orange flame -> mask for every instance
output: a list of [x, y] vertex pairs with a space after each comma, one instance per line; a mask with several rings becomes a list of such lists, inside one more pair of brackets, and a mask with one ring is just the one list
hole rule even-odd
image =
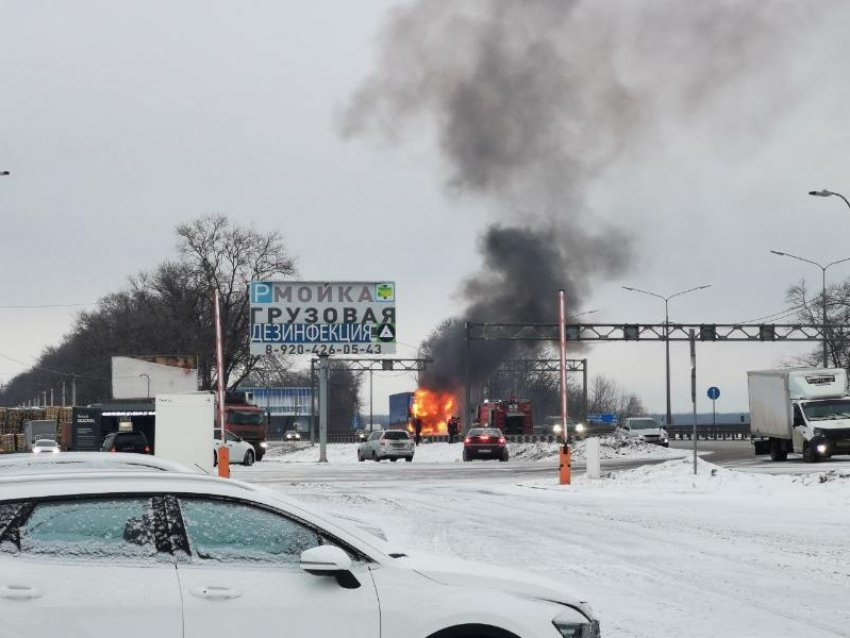
[[449, 392], [439, 392], [420, 387], [414, 394], [413, 416], [422, 420], [422, 434], [427, 436], [432, 435], [445, 435], [448, 431], [447, 424], [450, 418], [456, 415], [456, 403], [455, 396]]

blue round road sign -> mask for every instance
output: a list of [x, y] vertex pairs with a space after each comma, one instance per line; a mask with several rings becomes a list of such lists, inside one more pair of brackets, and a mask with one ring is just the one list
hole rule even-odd
[[714, 386], [713, 386], [708, 389], [707, 394], [709, 399], [714, 400], [718, 399], [720, 395], [720, 391], [718, 387]]

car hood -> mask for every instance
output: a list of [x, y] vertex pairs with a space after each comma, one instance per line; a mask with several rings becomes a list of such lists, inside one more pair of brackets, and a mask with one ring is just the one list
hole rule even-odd
[[812, 420], [808, 422], [812, 425], [812, 427], [825, 430], [837, 430], [850, 428], [850, 419], [830, 419], [828, 420]]
[[404, 556], [395, 560], [395, 564], [411, 569], [428, 578], [441, 584], [465, 588], [488, 589], [511, 594], [521, 597], [554, 602], [578, 609], [588, 616], [593, 616], [589, 605], [580, 599], [564, 585], [548, 578], [519, 571], [451, 558], [417, 553], [415, 556]]

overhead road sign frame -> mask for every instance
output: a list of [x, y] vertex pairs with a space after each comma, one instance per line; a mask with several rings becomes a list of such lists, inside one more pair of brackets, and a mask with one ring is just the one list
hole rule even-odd
[[[700, 341], [748, 341], [752, 342], [775, 341], [805, 342], [823, 340], [824, 331], [833, 335], [846, 327], [836, 325], [798, 324], [623, 324], [566, 324], [567, 341], [690, 341], [690, 330], [695, 330], [696, 339]], [[483, 340], [558, 341], [559, 324], [477, 323], [469, 322], [467, 326], [467, 340]], [[850, 335], [835, 337], [841, 341], [850, 341]]]

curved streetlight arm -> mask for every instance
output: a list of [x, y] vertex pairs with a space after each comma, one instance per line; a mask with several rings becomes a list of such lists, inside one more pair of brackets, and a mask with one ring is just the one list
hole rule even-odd
[[672, 300], [674, 298], [692, 292], [699, 290], [707, 289], [707, 288], [711, 287], [711, 283], [707, 285], [704, 285], [695, 287], [690, 289], [678, 292], [666, 298], [666, 301]]
[[640, 289], [634, 288], [635, 287], [620, 286], [624, 289], [628, 291], [636, 292], [644, 294], [655, 297], [661, 299], [666, 302], [669, 299], [659, 294]]
[[850, 202], [845, 196], [838, 192], [827, 190], [829, 189], [823, 189], [819, 191], [809, 191], [809, 195], [820, 197], [824, 197], [837, 196], [844, 201], [844, 202], [850, 209]]
[[832, 266], [840, 264], [845, 262], [850, 261], [850, 257], [846, 257], [846, 258], [841, 259], [830, 263], [825, 266], [824, 269], [825, 270]]
[[770, 252], [779, 256], [783, 256], [787, 257], [803, 262], [813, 265], [822, 269], [825, 269], [826, 267], [817, 262], [801, 257], [784, 252], [780, 251], [771, 250]]

